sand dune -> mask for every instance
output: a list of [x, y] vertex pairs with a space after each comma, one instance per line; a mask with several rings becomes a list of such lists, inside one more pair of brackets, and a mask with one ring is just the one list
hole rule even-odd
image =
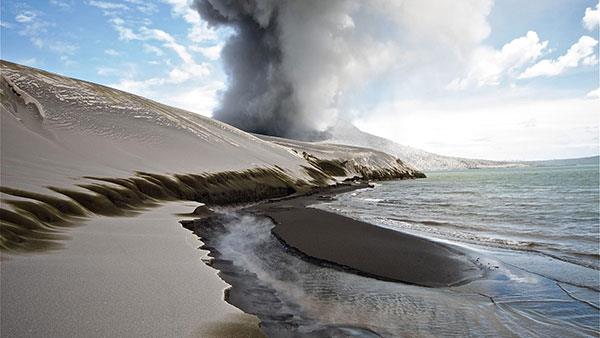
[[374, 178], [414, 177], [420, 174], [388, 154], [355, 147], [314, 145], [309, 143], [270, 142], [206, 117], [160, 104], [144, 98], [106, 87], [2, 61], [2, 161], [1, 186], [3, 231], [1, 244], [4, 249], [31, 250], [50, 248], [54, 239], [60, 239], [54, 230], [73, 222], [71, 218], [92, 214], [119, 215], [126, 211], [147, 206], [160, 200], [190, 200], [214, 204], [252, 201], [306, 190], [335, 182], [334, 176], [346, 177], [359, 176]]
[[[421, 173], [390, 155], [362, 148], [262, 139], [217, 121], [114, 89], [2, 61], [1, 98], [0, 248], [2, 276], [1, 331], [7, 335], [81, 336], [100, 336], [108, 332], [117, 335], [243, 335], [258, 322], [224, 302], [222, 291], [226, 286], [213, 271], [198, 262], [198, 266], [186, 268], [199, 260], [201, 252], [177, 222], [201, 203], [217, 205], [251, 201], [303, 192], [355, 176], [377, 179], [421, 177]], [[182, 258], [187, 264], [173, 264]], [[184, 311], [186, 315], [173, 313], [177, 309]]]

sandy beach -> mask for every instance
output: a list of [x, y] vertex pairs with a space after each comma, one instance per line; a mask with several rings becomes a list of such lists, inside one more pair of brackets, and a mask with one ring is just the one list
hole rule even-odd
[[283, 145], [260, 138], [220, 122], [114, 89], [2, 61], [1, 143], [0, 202], [1, 294], [1, 329], [3, 334], [63, 337], [85, 336], [237, 336], [260, 335], [258, 320], [225, 302], [223, 294], [228, 285], [217, 276], [217, 272], [201, 262], [202, 252], [196, 249], [203, 244], [178, 223], [203, 203], [218, 207], [235, 203], [251, 203], [265, 199], [312, 191], [354, 176], [377, 179], [414, 178], [423, 174], [387, 154], [359, 147], [322, 145], [291, 141]]
[[[259, 318], [261, 329], [269, 336], [300, 336], [304, 337], [347, 336], [376, 337], [382, 336], [429, 335], [469, 336], [488, 335], [510, 336], [524, 330], [558, 336], [586, 336], [595, 332], [593, 324], [598, 315], [594, 292], [570, 277], [528, 271], [530, 264], [550, 264], [549, 268], [582, 275], [581, 268], [548, 260], [535, 254], [491, 251], [425, 236], [413, 235], [344, 216], [325, 205], [336, 203], [338, 199], [377, 193], [378, 189], [366, 189], [366, 182], [340, 185], [305, 195], [268, 201], [246, 208], [221, 212], [202, 219], [181, 221], [183, 225], [201, 238], [209, 255], [206, 264], [218, 270], [220, 277], [233, 287], [224, 294], [227, 302]], [[573, 310], [582, 313], [574, 325], [561, 325], [560, 320], [569, 319]], [[398, 180], [381, 185], [403, 184]], [[593, 285], [594, 276], [588, 274]]]
[[216, 271], [203, 264], [201, 260], [206, 253], [197, 249], [202, 243], [177, 222], [183, 218], [179, 214], [192, 212], [198, 204], [187, 202], [171, 202], [159, 207], [150, 209], [134, 217], [94, 217], [72, 230], [63, 250], [38, 254], [18, 255], [3, 253], [1, 266], [2, 335], [15, 337], [32, 336], [59, 337], [74, 336], [111, 336], [234, 337], [261, 336], [257, 319], [224, 302], [223, 293], [228, 286], [217, 276]]
[[316, 202], [305, 199], [291, 203], [278, 203], [274, 205], [261, 206], [260, 210], [276, 224], [272, 233], [289, 246], [317, 261], [323, 261], [373, 277], [388, 280], [432, 287], [453, 286], [466, 283], [482, 276], [485, 272], [464, 249], [431, 241], [423, 238], [387, 229], [322, 210], [303, 206], [303, 203]]

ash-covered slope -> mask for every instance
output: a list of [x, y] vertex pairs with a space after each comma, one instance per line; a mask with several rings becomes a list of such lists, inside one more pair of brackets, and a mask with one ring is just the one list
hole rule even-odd
[[[300, 154], [307, 160], [320, 168], [329, 175], [336, 177], [346, 177], [350, 173], [363, 177], [371, 177], [377, 179], [382, 179], [398, 177], [407, 178], [423, 178], [425, 175], [395, 157], [383, 152], [367, 148], [340, 144], [307, 142], [262, 135], [255, 135], [262, 139], [285, 147], [292, 150], [295, 154]], [[382, 170], [377, 168], [385, 168]]]
[[[251, 201], [308, 190], [312, 187], [334, 183], [334, 179], [317, 154], [302, 154], [283, 145], [263, 140], [221, 122], [104, 86], [64, 77], [39, 70], [1, 61], [1, 154], [0, 197], [2, 201], [0, 248], [15, 250], [32, 250], [47, 247], [59, 237], [60, 228], [73, 222], [78, 217], [91, 214], [112, 215], [139, 209], [161, 200], [177, 199], [216, 204]], [[419, 176], [418, 172], [386, 154], [348, 148], [326, 159], [339, 162], [350, 161], [361, 165], [344, 167], [342, 176], [363, 176], [367, 178], [409, 178]]]
[[458, 169], [464, 169], [523, 166], [524, 164], [511, 162], [461, 158], [440, 155], [407, 146], [401, 145], [390, 140], [367, 133], [360, 130], [351, 124], [346, 122], [341, 122], [329, 130], [330, 139], [326, 140], [327, 143], [338, 143], [359, 146], [379, 150], [397, 157], [407, 164], [413, 167], [426, 172], [428, 171]]

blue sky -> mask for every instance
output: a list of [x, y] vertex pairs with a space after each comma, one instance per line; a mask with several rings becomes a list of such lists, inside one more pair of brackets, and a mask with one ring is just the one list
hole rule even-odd
[[[336, 117], [351, 120], [360, 128], [405, 144], [444, 154], [493, 159], [528, 159], [570, 157], [598, 154], [598, 106], [600, 94], [598, 82], [598, 2], [588, 0], [532, 1], [498, 0], [488, 8], [482, 5], [473, 18], [484, 20], [469, 27], [463, 25], [470, 17], [438, 18], [434, 8], [418, 8], [425, 21], [430, 17], [446, 29], [460, 29], [459, 34], [475, 34], [473, 39], [455, 43], [462, 48], [459, 60], [441, 62], [434, 59], [443, 58], [433, 46], [437, 39], [400, 47], [416, 49], [424, 63], [405, 63], [411, 72], [386, 67], [379, 75], [362, 79], [360, 86], [351, 87], [355, 92], [341, 101]], [[219, 57], [220, 49], [232, 31], [227, 29], [214, 30], [207, 26], [185, 0], [129, 0], [119, 1], [81, 0], [1, 1], [1, 58], [65, 75], [115, 87], [208, 116], [218, 104], [219, 92], [225, 89], [227, 81]], [[423, 36], [432, 33], [417, 22], [414, 30]], [[413, 21], [391, 17], [389, 21], [411, 26]], [[387, 39], [407, 39], [405, 35], [390, 33]], [[403, 64], [399, 55], [393, 62]], [[480, 0], [485, 6], [490, 0]], [[360, 19], [354, 18], [358, 28]]]
[[[139, 0], [117, 1], [97, 1], [52, 0], [48, 1], [2, 1], [2, 58], [8, 60], [69, 76], [115, 87], [155, 99], [162, 102], [209, 115], [216, 102], [216, 91], [224, 86], [225, 78], [218, 60], [218, 49], [229, 32], [213, 32], [206, 27], [184, 1], [147, 1]], [[175, 98], [165, 92], [188, 92], [190, 97]], [[187, 72], [177, 72], [183, 69]]]

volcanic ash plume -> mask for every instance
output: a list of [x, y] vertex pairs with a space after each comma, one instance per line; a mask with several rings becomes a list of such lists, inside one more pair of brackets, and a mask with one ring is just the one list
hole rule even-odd
[[219, 109], [213, 113], [216, 118], [248, 131], [279, 136], [306, 138], [315, 137], [315, 131], [324, 129], [336, 116], [336, 97], [339, 89], [338, 78], [330, 75], [336, 72], [334, 60], [339, 51], [335, 46], [331, 32], [341, 33], [352, 21], [346, 15], [348, 4], [344, 1], [284, 1], [264, 0], [236, 1], [198, 0], [193, 4], [203, 19], [216, 26], [223, 25], [233, 28], [237, 33], [230, 37], [222, 52], [222, 57], [230, 82]]
[[[450, 0], [423, 0], [419, 1], [385, 0], [194, 0], [193, 6], [208, 23], [215, 27], [231, 27], [234, 31], [220, 54], [230, 82], [219, 107], [213, 114], [216, 118], [250, 132], [295, 138], [314, 139], [337, 119], [339, 111], [354, 109], [359, 92], [369, 92], [371, 96], [396, 98], [400, 94], [410, 96], [423, 83], [429, 90], [435, 81], [445, 80], [447, 69], [468, 57], [469, 52], [489, 33], [486, 17], [491, 6], [491, 0], [466, 0], [458, 2]], [[386, 85], [381, 88], [363, 90], [370, 82]]]

